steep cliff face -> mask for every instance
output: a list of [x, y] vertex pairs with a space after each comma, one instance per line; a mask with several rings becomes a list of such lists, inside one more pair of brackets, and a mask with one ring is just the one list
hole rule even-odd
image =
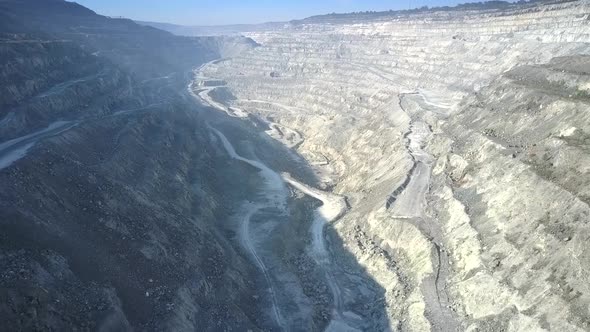
[[255, 283], [257, 272], [240, 251], [230, 244], [222, 226], [237, 202], [245, 199], [248, 186], [235, 178], [256, 180], [255, 172], [234, 166], [211, 135], [197, 106], [186, 90], [186, 71], [205, 62], [253, 46], [246, 38], [195, 39], [176, 37], [162, 31], [138, 26], [129, 21], [102, 17], [76, 4], [63, 1], [32, 1], [0, 1], [0, 142], [0, 314], [3, 330], [189, 330], [258, 329], [265, 324], [260, 317], [261, 308], [252, 297], [259, 286]]
[[[589, 240], [588, 171], [588, 79], [590, 43], [589, 6], [585, 0], [568, 2], [509, 5], [490, 9], [472, 8], [438, 11], [317, 17], [270, 32], [253, 32], [249, 34], [260, 46], [238, 56], [206, 65], [194, 78], [204, 86], [216, 86], [199, 92], [214, 99], [222, 110], [235, 117], [253, 116], [273, 126], [268, 134], [289, 145], [316, 168], [316, 185], [347, 197], [351, 209], [335, 224], [332, 239], [341, 239], [344, 251], [352, 254], [385, 291], [383, 302], [388, 322], [373, 329], [414, 330], [501, 330], [520, 331], [543, 330], [586, 330], [590, 328], [589, 252], [585, 243]], [[354, 297], [355, 282], [349, 284], [344, 307], [366, 318], [368, 314]], [[350, 260], [334, 249], [332, 258], [344, 267]]]

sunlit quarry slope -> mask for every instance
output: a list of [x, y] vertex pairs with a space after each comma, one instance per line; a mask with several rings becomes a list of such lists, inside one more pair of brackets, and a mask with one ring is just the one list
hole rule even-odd
[[[245, 112], [285, 134], [271, 136], [287, 145], [295, 136], [299, 142], [293, 147], [315, 170], [318, 179], [313, 185], [346, 197], [351, 207], [332, 227], [346, 250], [385, 292], [381, 300], [387, 318], [382, 325], [360, 324], [357, 328], [371, 330], [495, 330], [527, 331], [538, 330], [570, 331], [590, 329], [588, 226], [589, 215], [588, 138], [590, 128], [588, 88], [590, 57], [589, 3], [583, 1], [523, 5], [494, 9], [437, 10], [383, 15], [329, 15], [291, 23], [278, 30], [246, 33], [261, 46], [231, 58], [214, 62], [196, 72], [195, 89], [213, 79], [223, 83], [207, 93], [232, 116]], [[331, 256], [342, 271], [343, 309], [369, 320], [370, 310], [355, 295], [362, 283], [354, 283], [355, 268], [347, 266], [348, 256], [332, 249]]]

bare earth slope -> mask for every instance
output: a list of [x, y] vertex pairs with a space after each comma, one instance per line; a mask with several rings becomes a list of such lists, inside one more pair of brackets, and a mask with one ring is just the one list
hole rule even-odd
[[257, 178], [254, 172], [227, 164], [229, 160], [213, 139], [197, 107], [186, 90], [186, 74], [191, 68], [230, 52], [235, 43], [239, 49], [250, 47], [243, 39], [190, 39], [139, 26], [129, 21], [109, 19], [73, 3], [57, 0], [1, 0], [0, 8], [0, 331], [163, 331], [245, 329], [258, 330], [267, 325], [255, 300], [257, 271], [237, 249], [229, 243], [220, 226], [237, 203], [249, 195], [245, 178]]
[[231, 58], [211, 63], [196, 72], [193, 89], [220, 111], [270, 125], [269, 135], [301, 154], [316, 171], [316, 187], [348, 198], [349, 210], [333, 223], [332, 239], [339, 238], [345, 250], [383, 290], [384, 317], [372, 316], [355, 294], [363, 287], [361, 281], [354, 282], [350, 257], [331, 249], [329, 259], [340, 271], [333, 276], [342, 294], [329, 329], [340, 321], [356, 328], [378, 330], [441, 331], [459, 330], [482, 331], [582, 331], [590, 329], [589, 174], [590, 106], [590, 4], [586, 1], [508, 5], [500, 9], [471, 9], [399, 13], [375, 17], [320, 17], [293, 23], [279, 30], [248, 33], [261, 46]]

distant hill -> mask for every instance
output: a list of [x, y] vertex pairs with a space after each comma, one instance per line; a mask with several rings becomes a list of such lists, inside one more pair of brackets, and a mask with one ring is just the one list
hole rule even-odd
[[211, 26], [190, 26], [167, 23], [143, 21], [134, 21], [138, 24], [152, 27], [166, 31], [179, 36], [218, 36], [223, 35], [230, 36], [241, 35], [245, 33], [254, 31], [259, 32], [269, 31], [289, 25], [306, 24], [324, 22], [328, 23], [357, 22], [371, 20], [386, 20], [403, 15], [420, 13], [439, 12], [455, 12], [477, 10], [504, 10], [518, 6], [529, 5], [533, 6], [537, 3], [562, 3], [574, 0], [528, 0], [508, 1], [490, 0], [492, 1], [472, 2], [460, 4], [453, 6], [423, 7], [404, 10], [372, 11], [353, 12], [345, 13], [333, 13], [316, 15], [301, 19], [292, 20], [287, 22], [272, 22], [256, 24], [242, 24]]
[[214, 26], [189, 26], [166, 23], [139, 21], [134, 21], [138, 24], [164, 30], [179, 36], [216, 36], [225, 35], [230, 36], [241, 35], [245, 32], [256, 31], [266, 31], [279, 28], [285, 25], [285, 22], [273, 22], [257, 24], [243, 24]]
[[573, 1], [571, 0], [534, 0], [504, 1], [493, 0], [489, 1], [464, 3], [453, 6], [445, 6], [431, 7], [425, 6], [418, 8], [403, 10], [375, 11], [368, 11], [345, 13], [333, 13], [320, 15], [316, 15], [300, 20], [294, 20], [290, 22], [291, 24], [330, 23], [359, 22], [369, 20], [385, 20], [409, 14], [441, 12], [482, 11], [493, 11], [506, 10], [512, 8], [527, 6], [533, 6], [538, 3], [563, 3]]
[[187, 38], [175, 36], [166, 31], [139, 25], [128, 19], [112, 18], [100, 15], [76, 3], [59, 0], [2, 0], [0, 4], [0, 30], [4, 33], [26, 33], [38, 36], [43, 35], [47, 38], [67, 40], [74, 42], [88, 52], [104, 57], [143, 78], [158, 77], [174, 71], [186, 71], [196, 63], [208, 61], [217, 57], [217, 51], [208, 46], [213, 42], [207, 38]]

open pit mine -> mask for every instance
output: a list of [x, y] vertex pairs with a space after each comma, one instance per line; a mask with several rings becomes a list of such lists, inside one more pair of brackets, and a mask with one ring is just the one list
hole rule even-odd
[[278, 24], [241, 27], [240, 36], [182, 37], [123, 19], [106, 18], [78, 5], [60, 0], [1, 0], [0, 13], [0, 330], [193, 331], [590, 331], [590, 2], [585, 0], [482, 3], [432, 9], [324, 15]]

